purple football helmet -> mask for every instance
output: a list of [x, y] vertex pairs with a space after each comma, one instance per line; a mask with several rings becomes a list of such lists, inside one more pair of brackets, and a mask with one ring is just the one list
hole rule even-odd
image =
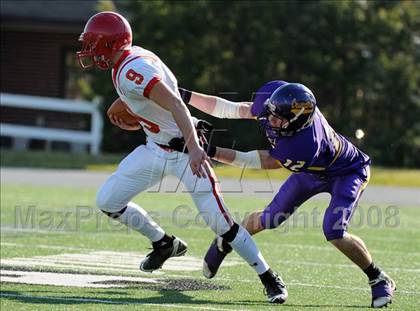
[[[296, 83], [287, 83], [277, 88], [270, 97], [269, 99], [264, 102], [264, 109], [258, 116], [259, 122], [266, 131], [267, 136], [271, 142], [274, 140], [283, 136], [291, 136], [300, 131], [306, 128], [312, 124], [314, 114], [316, 107], [316, 100], [311, 90], [302, 84]], [[270, 115], [280, 119], [286, 120], [281, 127], [275, 127], [270, 124], [269, 119]]]

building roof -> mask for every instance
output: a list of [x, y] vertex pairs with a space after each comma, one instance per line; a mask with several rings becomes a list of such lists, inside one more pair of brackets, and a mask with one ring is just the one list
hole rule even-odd
[[88, 18], [99, 10], [99, 0], [86, 0], [82, 1], [72, 0], [62, 0], [58, 1], [44, 0], [1, 0], [1, 18], [2, 29], [42, 31], [69, 32], [80, 31], [80, 25], [84, 25]]

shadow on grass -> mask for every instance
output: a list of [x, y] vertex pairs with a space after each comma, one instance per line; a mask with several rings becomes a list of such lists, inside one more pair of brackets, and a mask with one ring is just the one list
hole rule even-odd
[[215, 300], [199, 299], [190, 296], [180, 291], [173, 291], [163, 290], [156, 293], [160, 295], [154, 297], [140, 298], [118, 297], [106, 298], [91, 296], [77, 296], [71, 295], [61, 296], [51, 295], [45, 296], [29, 295], [16, 291], [2, 291], [0, 295], [2, 299], [13, 301], [21, 303], [34, 304], [73, 305], [93, 304], [98, 305], [110, 304], [111, 305], [155, 305], [176, 304], [180, 305], [184, 304], [195, 305], [202, 305], [237, 306], [241, 305], [256, 306], [267, 306], [267, 303], [261, 301], [260, 303], [252, 301], [247, 302], [239, 301], [228, 301], [224, 302]]
[[[91, 296], [73, 296], [75, 295], [61, 296], [51, 295], [47, 296], [27, 295], [17, 291], [1, 291], [1, 298], [21, 303], [34, 304], [74, 305], [92, 304], [99, 305], [162, 305], [169, 304], [182, 306], [182, 304], [197, 305], [205, 305], [233, 307], [245, 306], [261, 308], [265, 308], [270, 305], [263, 300], [259, 301], [242, 300], [234, 301], [222, 301], [203, 299], [192, 297], [178, 290], [163, 290], [156, 292], [160, 295], [154, 297], [140, 298], [118, 297], [106, 298]], [[290, 304], [286, 303], [280, 308], [303, 308], [307, 309], [316, 308], [326, 308], [345, 309], [349, 308], [356, 309], [371, 309], [367, 306], [357, 305], [323, 304]], [[101, 294], [122, 295], [127, 295], [123, 292], [113, 291], [108, 291]], [[52, 294], [57, 293], [64, 293], [59, 291], [39, 291], [33, 290], [32, 293], [44, 293], [48, 292]]]

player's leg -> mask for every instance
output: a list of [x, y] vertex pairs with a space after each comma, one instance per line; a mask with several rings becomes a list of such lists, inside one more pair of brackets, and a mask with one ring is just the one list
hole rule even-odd
[[258, 274], [267, 291], [268, 301], [274, 303], [283, 303], [287, 298], [287, 291], [283, 282], [270, 268], [249, 233], [241, 226], [233, 220], [227, 209], [220, 192], [218, 183], [214, 174], [210, 167], [211, 175], [206, 178], [198, 178], [192, 174], [190, 167], [189, 169], [188, 159], [178, 162], [178, 166], [174, 170], [174, 174], [178, 176], [191, 194], [191, 196], [201, 215], [209, 227], [219, 236], [223, 237], [230, 245]]
[[120, 164], [116, 172], [111, 175], [105, 182], [97, 193], [97, 206], [103, 213], [147, 237], [152, 243], [154, 251], [162, 248], [163, 255], [152, 251], [140, 264], [140, 269], [144, 271], [152, 271], [158, 269], [168, 257], [168, 253], [173, 256], [185, 253], [186, 249], [186, 244], [178, 238], [167, 235], [163, 229], [152, 219], [145, 210], [135, 203], [131, 201], [134, 196], [143, 191], [151, 187], [161, 180], [166, 166], [165, 160], [159, 157], [147, 146], [142, 145], [129, 154]]
[[[325, 182], [314, 175], [301, 173], [302, 174], [294, 174], [289, 177], [281, 187], [270, 204], [262, 211], [254, 212], [244, 219], [242, 226], [252, 235], [266, 229], [271, 229], [275, 228], [285, 221], [301, 204], [314, 195], [325, 190], [324, 188]], [[219, 268], [225, 257], [231, 250], [230, 246], [220, 237], [216, 237], [207, 251], [204, 261], [203, 271], [206, 277], [211, 278], [215, 276]]]
[[369, 283], [372, 288], [372, 307], [381, 307], [386, 305], [391, 302], [395, 288], [395, 282], [373, 262], [372, 257], [362, 239], [352, 234], [347, 233], [348, 224], [353, 214], [361, 195], [369, 180], [369, 168], [363, 168], [360, 172], [334, 178], [331, 191], [332, 198], [330, 204], [325, 213], [323, 228], [326, 237], [331, 243], [354, 263], [362, 269], [369, 279]]

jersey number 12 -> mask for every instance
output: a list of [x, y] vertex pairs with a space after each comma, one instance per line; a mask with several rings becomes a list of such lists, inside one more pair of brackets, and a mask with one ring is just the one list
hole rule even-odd
[[287, 159], [285, 163], [282, 163], [283, 166], [291, 171], [296, 172], [298, 172], [300, 168], [302, 168], [305, 164], [307, 162], [303, 161], [295, 161], [295, 162], [289, 159]]

